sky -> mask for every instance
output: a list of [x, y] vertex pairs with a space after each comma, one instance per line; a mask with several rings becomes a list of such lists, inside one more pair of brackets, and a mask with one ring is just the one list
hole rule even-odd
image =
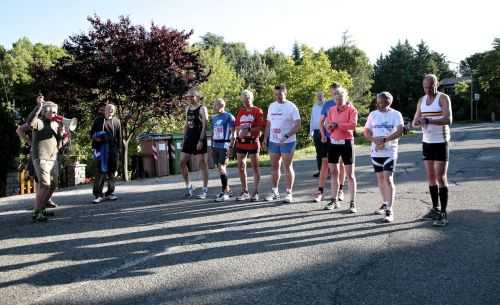
[[332, 47], [341, 43], [342, 33], [347, 30], [354, 43], [366, 52], [373, 64], [379, 56], [388, 54], [391, 46], [407, 39], [414, 46], [422, 40], [426, 42], [432, 50], [445, 54], [452, 66], [469, 55], [491, 49], [493, 39], [500, 36], [500, 1], [494, 0], [457, 1], [443, 0], [398, 1], [388, 0], [367, 1], [355, 0], [338, 1], [334, 0], [205, 0], [141, 0], [100, 0], [47, 0], [43, 1], [11, 0], [2, 0], [0, 14], [0, 44], [9, 49], [13, 43], [21, 37], [27, 37], [33, 42], [61, 45], [69, 35], [89, 30], [87, 16], [96, 14], [103, 18], [115, 20], [121, 15], [129, 16], [133, 23], [149, 26], [151, 22], [180, 30], [193, 31], [192, 42], [198, 41], [200, 36], [208, 32], [223, 36], [226, 41], [246, 43], [247, 48], [261, 52], [271, 46], [290, 55], [294, 41], [306, 44], [316, 49]]

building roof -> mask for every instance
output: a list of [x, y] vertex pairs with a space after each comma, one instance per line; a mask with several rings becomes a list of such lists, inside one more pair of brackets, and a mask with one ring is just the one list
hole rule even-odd
[[447, 78], [443, 79], [439, 81], [440, 86], [453, 86], [458, 83], [462, 82], [466, 82], [467, 83], [471, 82], [471, 77], [469, 76], [463, 76], [465, 77]]

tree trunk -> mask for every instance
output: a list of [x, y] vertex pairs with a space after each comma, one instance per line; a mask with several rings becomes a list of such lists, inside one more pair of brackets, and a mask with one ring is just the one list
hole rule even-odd
[[123, 169], [124, 181], [129, 181], [128, 166], [128, 146], [130, 139], [125, 139], [127, 140], [123, 140]]

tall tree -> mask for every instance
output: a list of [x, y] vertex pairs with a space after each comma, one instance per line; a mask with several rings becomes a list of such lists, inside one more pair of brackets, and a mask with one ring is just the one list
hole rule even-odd
[[436, 74], [439, 79], [443, 78], [453, 76], [444, 55], [431, 51], [423, 41], [414, 48], [406, 41], [403, 43], [399, 42], [396, 46], [391, 47], [388, 55], [380, 57], [377, 61], [374, 72], [374, 83], [372, 91], [378, 92], [387, 90], [391, 92], [395, 98], [394, 107], [400, 110], [404, 115], [411, 116], [414, 111], [419, 97], [423, 95], [422, 86], [422, 79], [425, 74], [432, 73]]
[[220, 48], [227, 62], [233, 67], [236, 72], [243, 80], [242, 86], [248, 89], [252, 89], [255, 93], [255, 99], [258, 100], [265, 97], [269, 86], [275, 76], [274, 71], [266, 64], [262, 55], [256, 52], [252, 54], [249, 52], [244, 43], [238, 42], [225, 42], [223, 37], [212, 33], [207, 33], [201, 37], [201, 42], [195, 46], [206, 49]]
[[63, 49], [55, 46], [42, 44], [38, 43], [34, 45], [26, 38], [22, 38], [13, 44], [12, 49], [5, 51], [4, 60], [0, 62], [0, 71], [3, 71], [4, 77], [3, 76], [4, 87], [3, 98], [12, 101], [15, 105], [16, 109], [24, 116], [32, 110], [34, 103], [34, 98], [39, 89], [37, 86], [33, 76], [33, 70], [34, 66], [44, 67], [46, 69], [52, 66], [56, 60], [66, 55]]
[[366, 53], [354, 45], [351, 45], [348, 37], [344, 37], [344, 41], [342, 45], [328, 49], [326, 52], [330, 60], [333, 69], [340, 71], [345, 71], [351, 75], [353, 83], [353, 89], [351, 93], [353, 99], [368, 105], [371, 99], [371, 94], [370, 90], [373, 83], [373, 66], [370, 62]]
[[[179, 98], [190, 88], [205, 80], [206, 76], [198, 54], [189, 50], [187, 40], [193, 32], [187, 33], [152, 24], [149, 30], [139, 25], [133, 25], [128, 17], [120, 17], [118, 22], [103, 21], [97, 16], [87, 18], [92, 27], [89, 32], [71, 36], [64, 44], [64, 49], [72, 56], [59, 61], [55, 69], [57, 75], [63, 75], [66, 82], [63, 87], [75, 93], [75, 98], [85, 99], [94, 104], [100, 101], [108, 101], [117, 105], [117, 112], [122, 124], [124, 154], [123, 163], [124, 178], [128, 181], [128, 149], [129, 143], [141, 126], [148, 121], [166, 115], [176, 104], [172, 102]], [[75, 92], [74, 87], [83, 89]]]
[[17, 170], [17, 163], [14, 162], [20, 150], [20, 142], [16, 132], [15, 112], [11, 105], [4, 103], [0, 103], [0, 133], [2, 136], [2, 140], [0, 146], [0, 152], [3, 161], [0, 167], [0, 196], [4, 196], [6, 191], [6, 179], [7, 175], [10, 170]]
[[[302, 63], [297, 65], [291, 57], [284, 63], [276, 67], [276, 71], [277, 77], [276, 82], [281, 83], [285, 83], [288, 89], [288, 94], [287, 98], [296, 103], [304, 122], [308, 122], [310, 118], [310, 111], [315, 99], [315, 93], [320, 90], [328, 93], [330, 85], [334, 82], [338, 82], [350, 90], [352, 87], [352, 80], [347, 72], [333, 70], [327, 55], [323, 52], [316, 53], [308, 47], [304, 45], [301, 47]], [[307, 139], [309, 130], [308, 124], [303, 124], [299, 133], [300, 139]], [[273, 100], [270, 93], [268, 100]], [[306, 143], [300, 143], [301, 146]]]
[[219, 97], [223, 98], [227, 101], [229, 101], [228, 106], [229, 107], [239, 104], [239, 96], [243, 85], [243, 81], [235, 71], [233, 67], [229, 64], [224, 56], [220, 47], [216, 47], [200, 51], [202, 62], [209, 76], [207, 80], [200, 85], [200, 89], [203, 94], [204, 100], [209, 109], [212, 109], [211, 105], [214, 100]]
[[295, 64], [298, 65], [302, 63], [302, 56], [301, 47], [297, 41], [295, 41], [292, 48], [292, 58]]

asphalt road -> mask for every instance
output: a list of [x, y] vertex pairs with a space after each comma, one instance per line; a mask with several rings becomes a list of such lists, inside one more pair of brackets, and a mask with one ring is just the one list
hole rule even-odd
[[[0, 304], [145, 304], [399, 304], [500, 304], [500, 124], [456, 125], [452, 131], [449, 178], [450, 182], [449, 225], [444, 228], [435, 228], [419, 219], [430, 207], [420, 150], [420, 134], [402, 138], [396, 178], [397, 192], [394, 224], [385, 224], [373, 212], [381, 203], [366, 148], [359, 149], [357, 156], [358, 214], [347, 214], [344, 209], [334, 212], [321, 211], [322, 205], [309, 202], [316, 185], [314, 160], [296, 162], [297, 180], [295, 194], [297, 202], [290, 204], [259, 202], [233, 202], [217, 203], [212, 200], [185, 200], [179, 176], [137, 181], [117, 186], [118, 201], [91, 206], [91, 189], [87, 186], [58, 192], [54, 199], [60, 204], [55, 217], [45, 224], [31, 224], [29, 207], [33, 199], [31, 195], [0, 198]], [[218, 174], [211, 172], [210, 191], [214, 197], [219, 188]], [[269, 169], [263, 169], [262, 193], [269, 191]], [[239, 181], [233, 169], [230, 182], [235, 191], [239, 192]]]

